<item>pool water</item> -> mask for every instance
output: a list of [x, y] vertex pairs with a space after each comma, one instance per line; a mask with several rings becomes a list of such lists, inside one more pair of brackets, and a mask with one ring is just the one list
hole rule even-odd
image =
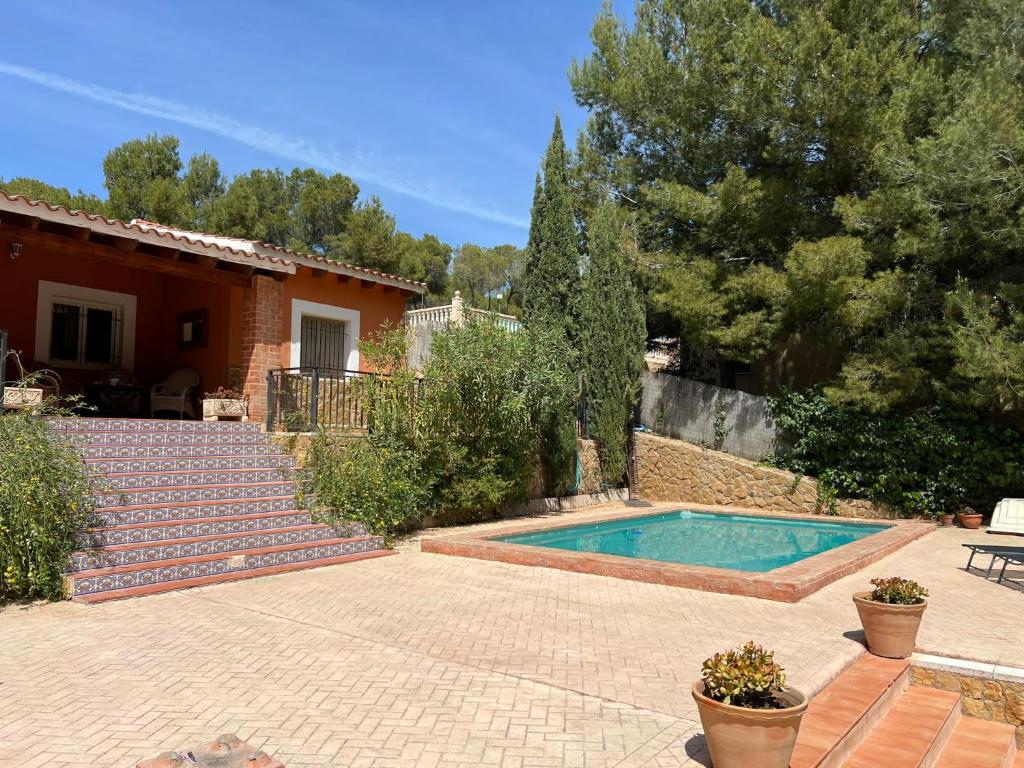
[[752, 572], [767, 572], [867, 537], [887, 529], [886, 525], [864, 524], [677, 511], [661, 514], [495, 538], [502, 542], [694, 565], [706, 566]]

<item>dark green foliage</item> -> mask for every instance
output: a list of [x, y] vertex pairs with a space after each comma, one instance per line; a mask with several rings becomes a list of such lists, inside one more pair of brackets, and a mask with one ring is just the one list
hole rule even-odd
[[633, 281], [626, 250], [635, 247], [631, 231], [620, 226], [614, 206], [606, 201], [597, 208], [589, 223], [589, 257], [584, 275], [581, 306], [582, 350], [585, 389], [587, 397], [590, 434], [596, 440], [604, 478], [607, 483], [617, 484], [625, 474], [626, 460], [625, 444], [627, 420], [640, 388], [640, 379], [643, 368], [646, 336], [645, 315], [641, 296]]
[[785, 690], [785, 676], [783, 668], [774, 660], [774, 653], [752, 642], [748, 642], [739, 648], [715, 655], [705, 660], [702, 666], [702, 678], [705, 684], [705, 695], [717, 701], [739, 707], [758, 709], [781, 708], [774, 694]]
[[873, 588], [869, 598], [873, 601], [889, 604], [904, 605], [913, 605], [922, 603], [929, 594], [927, 590], [915, 581], [898, 577], [891, 577], [887, 578], [877, 578], [870, 580]]
[[883, 415], [836, 406], [818, 389], [802, 393], [785, 392], [772, 399], [772, 409], [788, 449], [770, 461], [793, 471], [817, 477], [828, 493], [888, 503], [898, 514], [931, 516], [954, 512], [964, 503], [982, 510], [990, 510], [1000, 498], [1024, 496], [1024, 435], [1009, 427], [996, 425], [981, 416], [956, 412], [945, 406], [932, 406], [904, 414]]
[[593, 25], [594, 53], [572, 67], [570, 78], [576, 99], [592, 113], [573, 168], [586, 210], [609, 189], [638, 218], [641, 250], [649, 255], [651, 296], [695, 353], [709, 352], [721, 359], [771, 363], [796, 339], [836, 360], [837, 368], [827, 393], [834, 401], [875, 412], [918, 407], [941, 400], [958, 406], [1005, 412], [1024, 410], [1024, 274], [1022, 270], [1024, 191], [1020, 173], [1024, 158], [1024, 6], [1015, 0], [964, 2], [748, 2], [744, 0], [640, 0], [631, 26], [606, 9]]
[[39, 598], [55, 600], [62, 598], [62, 580], [69, 556], [74, 548], [76, 530], [84, 524], [90, 508], [92, 490], [79, 456], [71, 444], [50, 431], [41, 417], [48, 407], [39, 412], [18, 411], [0, 416], [0, 600]]
[[560, 122], [556, 117], [552, 136], [543, 161], [543, 183], [538, 182], [535, 190], [524, 282], [523, 315], [527, 324], [544, 325], [558, 329], [566, 336], [571, 348], [577, 349], [580, 336], [579, 303], [580, 299], [580, 262], [579, 237], [574, 216], [574, 205], [568, 177], [568, 160]]
[[[394, 533], [407, 520], [429, 512], [436, 515], [483, 516], [502, 506], [524, 499], [533, 481], [538, 456], [559, 465], [548, 466], [547, 476], [562, 489], [569, 483], [575, 434], [552, 433], [552, 426], [566, 422], [553, 414], [574, 410], [575, 378], [566, 364], [565, 339], [542, 331], [510, 333], [484, 319], [434, 335], [430, 359], [421, 381], [405, 364], [407, 338], [403, 329], [385, 331], [360, 347], [372, 368], [385, 375], [367, 384], [363, 397], [371, 429], [364, 446], [354, 447], [350, 440], [321, 437], [308, 465], [311, 491], [341, 519], [358, 519], [373, 523], [381, 533]], [[350, 487], [364, 482], [375, 492]], [[394, 461], [398, 468], [382, 465]]]

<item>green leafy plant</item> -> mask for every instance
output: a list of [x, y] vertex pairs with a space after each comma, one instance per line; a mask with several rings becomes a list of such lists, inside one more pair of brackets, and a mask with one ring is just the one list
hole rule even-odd
[[208, 399], [216, 399], [239, 400], [247, 399], [246, 395], [240, 390], [236, 388], [222, 386], [211, 392], [204, 393], [204, 397]]
[[870, 582], [874, 587], [870, 595], [870, 599], [875, 602], [900, 605], [913, 605], [923, 603], [929, 592], [917, 582], [899, 577], [890, 577], [888, 578], [875, 578]]
[[900, 515], [934, 517], [956, 511], [963, 502], [980, 509], [992, 508], [998, 499], [1020, 495], [1024, 487], [1024, 434], [1011, 427], [994, 423], [985, 416], [938, 405], [903, 413], [878, 414], [834, 404], [819, 387], [802, 392], [784, 391], [769, 400], [783, 446], [775, 455], [767, 457], [765, 462], [817, 478], [826, 503], [831, 504], [836, 496], [865, 498], [887, 504]]
[[391, 537], [409, 521], [417, 518], [426, 499], [426, 491], [421, 482], [419, 463], [415, 454], [396, 445], [378, 440], [337, 436], [322, 432], [311, 440], [306, 466], [313, 474], [318, 517], [331, 522], [352, 521], [363, 522], [371, 533]]
[[774, 661], [774, 653], [752, 642], [748, 642], [739, 648], [715, 655], [705, 660], [702, 666], [702, 676], [706, 696], [717, 701], [739, 707], [758, 709], [773, 709], [785, 706], [777, 701], [776, 694], [785, 690], [785, 677], [783, 668]]
[[92, 486], [78, 454], [68, 440], [47, 426], [44, 416], [72, 417], [67, 410], [58, 409], [54, 398], [47, 398], [38, 408], [0, 415], [0, 600], [40, 598], [57, 599], [62, 598], [62, 580], [69, 556], [75, 545], [75, 532], [85, 524], [91, 509]]

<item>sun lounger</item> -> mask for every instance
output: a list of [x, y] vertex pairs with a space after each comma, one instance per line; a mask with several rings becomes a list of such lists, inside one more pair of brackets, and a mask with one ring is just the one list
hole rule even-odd
[[1008, 498], [1000, 501], [996, 506], [989, 529], [989, 533], [1004, 533], [1024, 535], [1024, 499], [1016, 499]]
[[1006, 567], [1010, 564], [1024, 564], [1024, 546], [1018, 547], [1012, 547], [1004, 545], [993, 545], [963, 544], [962, 546], [972, 551], [964, 570], [970, 571], [974, 557], [978, 554], [985, 555], [991, 555], [991, 560], [986, 572], [986, 578], [990, 577], [997, 561], [1002, 559], [1003, 563], [1000, 575], [997, 581], [1002, 582], [1005, 576]]

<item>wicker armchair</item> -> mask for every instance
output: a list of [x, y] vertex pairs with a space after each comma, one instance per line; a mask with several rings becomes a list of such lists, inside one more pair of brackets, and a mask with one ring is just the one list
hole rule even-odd
[[192, 397], [200, 382], [200, 374], [195, 369], [187, 368], [182, 368], [174, 371], [165, 381], [152, 386], [150, 394], [150, 410], [151, 416], [155, 416], [158, 411], [170, 411], [178, 413], [179, 419], [187, 416], [192, 419], [196, 418], [195, 408], [192, 401]]

